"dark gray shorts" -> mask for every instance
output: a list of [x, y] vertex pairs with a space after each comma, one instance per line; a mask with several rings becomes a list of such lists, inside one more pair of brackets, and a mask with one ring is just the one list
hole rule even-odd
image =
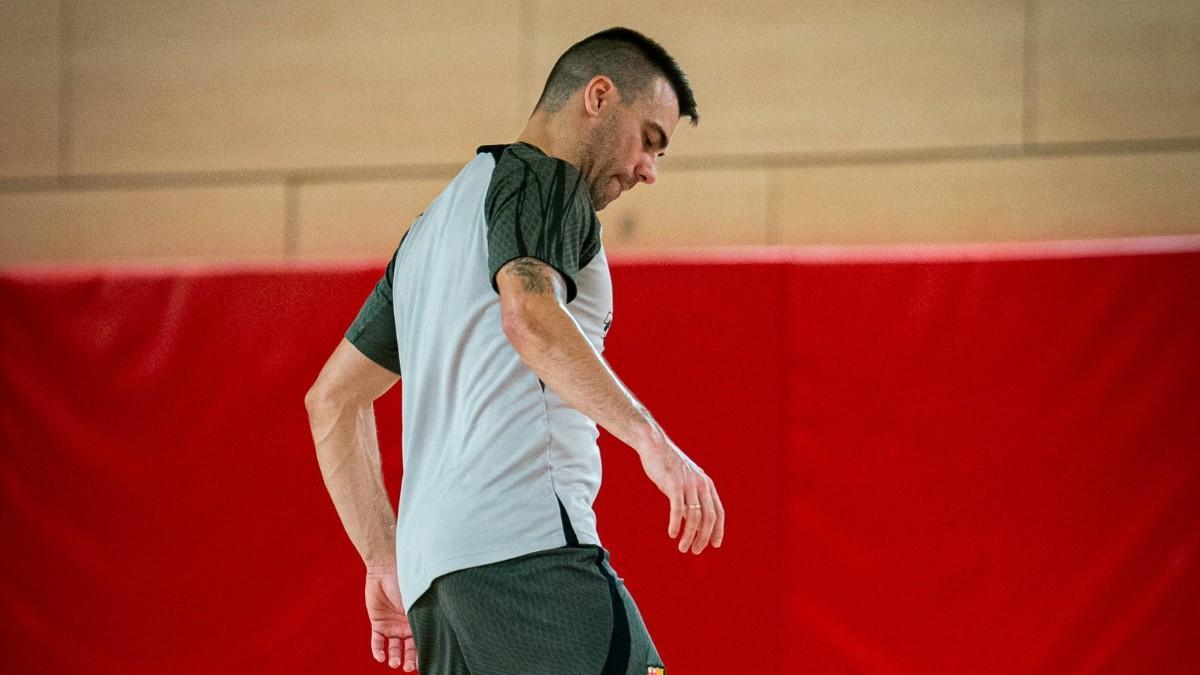
[[570, 546], [531, 554], [498, 563], [458, 571], [439, 577], [411, 608], [408, 614], [417, 646], [421, 675], [646, 675], [663, 665], [631, 596], [610, 565], [607, 551], [597, 546]]

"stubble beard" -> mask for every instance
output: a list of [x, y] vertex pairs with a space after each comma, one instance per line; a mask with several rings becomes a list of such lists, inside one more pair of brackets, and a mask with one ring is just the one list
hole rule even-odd
[[584, 177], [587, 182], [593, 207], [597, 211], [601, 210], [616, 197], [609, 199], [609, 188], [614, 176], [612, 170], [613, 165], [612, 146], [614, 139], [615, 119], [609, 118], [599, 127], [590, 132], [579, 153]]

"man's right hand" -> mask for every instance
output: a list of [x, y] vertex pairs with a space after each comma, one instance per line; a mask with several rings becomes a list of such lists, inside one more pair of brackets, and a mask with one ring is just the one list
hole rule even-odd
[[669, 439], [663, 437], [647, 449], [639, 451], [643, 468], [647, 476], [670, 501], [668, 535], [672, 538], [679, 537], [678, 549], [681, 553], [689, 550], [698, 555], [711, 543], [717, 549], [723, 542], [725, 513], [713, 481]]

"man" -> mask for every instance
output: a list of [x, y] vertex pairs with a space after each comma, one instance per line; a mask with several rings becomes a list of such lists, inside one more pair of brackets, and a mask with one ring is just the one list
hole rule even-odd
[[[366, 597], [374, 659], [411, 672], [419, 660], [426, 675], [455, 673], [539, 675], [543, 673], [656, 674], [663, 665], [635, 606], [600, 546], [592, 505], [600, 485], [597, 423], [638, 452], [645, 474], [669, 500], [668, 534], [684, 553], [722, 544], [725, 512], [710, 478], [678, 448], [599, 356], [612, 315], [611, 285], [596, 212], [638, 183], [654, 183], [657, 163], [682, 115], [697, 121], [693, 93], [678, 65], [657, 43], [632, 30], [615, 27], [580, 41], [560, 57], [518, 143], [484, 147], [412, 225], [380, 281], [305, 398], [322, 474], [344, 526], [367, 566]], [[394, 516], [382, 481], [372, 405], [403, 373], [403, 478], [398, 516]]]

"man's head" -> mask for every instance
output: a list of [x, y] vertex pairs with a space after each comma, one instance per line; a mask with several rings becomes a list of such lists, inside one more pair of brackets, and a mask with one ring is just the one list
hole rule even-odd
[[599, 210], [639, 182], [653, 183], [656, 176], [657, 159], [662, 155], [681, 116], [689, 117], [693, 126], [699, 122], [694, 96], [687, 78], [672, 57], [661, 46], [649, 38], [628, 28], [612, 28], [588, 37], [569, 48], [555, 63], [534, 112], [533, 119], [543, 116], [556, 118], [551, 126], [561, 138], [554, 139], [574, 146], [567, 150], [587, 181], [595, 209]]

